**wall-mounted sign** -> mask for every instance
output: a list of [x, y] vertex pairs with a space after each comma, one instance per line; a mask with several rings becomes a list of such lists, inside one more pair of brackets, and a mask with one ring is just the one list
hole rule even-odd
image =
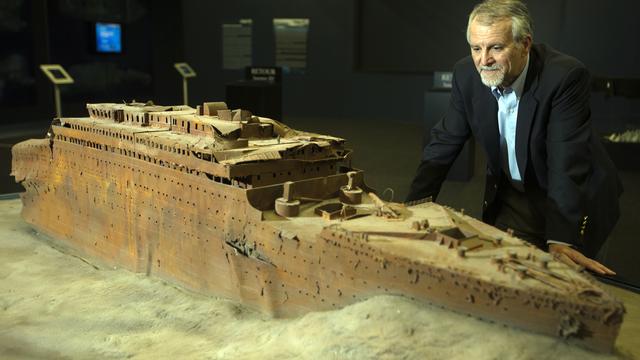
[[223, 69], [243, 69], [247, 66], [252, 66], [252, 19], [241, 19], [237, 24], [222, 24], [223, 64]]
[[277, 67], [245, 67], [245, 79], [249, 80], [260, 81], [265, 81], [273, 83], [281, 83], [281, 68]]
[[452, 84], [453, 74], [452, 72], [441, 72], [435, 71], [433, 77], [433, 89], [436, 90], [448, 90], [452, 88]]
[[276, 18], [273, 21], [276, 47], [275, 62], [276, 66], [282, 67], [285, 74], [289, 71], [300, 73], [305, 71], [307, 60], [307, 37], [310, 20], [305, 18], [292, 19]]

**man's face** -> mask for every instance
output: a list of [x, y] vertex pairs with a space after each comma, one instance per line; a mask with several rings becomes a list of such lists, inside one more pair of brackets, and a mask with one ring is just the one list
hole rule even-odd
[[469, 42], [472, 56], [475, 65], [481, 77], [483, 84], [490, 87], [493, 86], [506, 87], [510, 86], [513, 82], [524, 69], [531, 44], [531, 37], [528, 36], [519, 43], [514, 42], [512, 34], [511, 23], [511, 19], [503, 19], [491, 25], [483, 25], [474, 20], [469, 27]]

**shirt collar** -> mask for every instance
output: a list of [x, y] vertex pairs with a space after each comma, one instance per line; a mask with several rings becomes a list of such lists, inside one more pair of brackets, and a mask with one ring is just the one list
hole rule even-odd
[[[530, 57], [527, 54], [527, 60], [524, 68], [522, 72], [512, 84], [512, 85], [504, 90], [510, 89], [514, 91], [518, 100], [521, 96], [523, 91], [526, 78], [528, 70]], [[491, 89], [492, 92], [497, 98], [502, 94], [497, 86], [492, 86]]]

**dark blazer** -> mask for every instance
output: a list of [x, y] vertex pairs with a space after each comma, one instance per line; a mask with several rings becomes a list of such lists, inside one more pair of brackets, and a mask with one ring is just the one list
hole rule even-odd
[[[516, 156], [519, 169], [525, 169], [523, 176], [525, 191], [534, 189], [545, 194], [546, 234], [547, 239], [571, 243], [593, 257], [608, 235], [619, 217], [618, 197], [623, 192], [616, 170], [592, 128], [589, 108], [590, 77], [584, 65], [574, 58], [558, 52], [545, 45], [532, 45], [528, 71], [519, 105], [516, 133]], [[446, 115], [431, 131], [431, 141], [424, 149], [422, 161], [411, 186], [408, 201], [420, 199], [431, 196], [435, 199], [450, 167], [472, 133], [486, 154], [487, 169], [483, 214], [484, 222], [493, 223], [497, 214], [496, 192], [503, 173], [500, 160], [500, 145], [497, 115], [497, 102], [488, 87], [483, 84], [472, 60], [469, 55], [455, 65], [450, 103]]]

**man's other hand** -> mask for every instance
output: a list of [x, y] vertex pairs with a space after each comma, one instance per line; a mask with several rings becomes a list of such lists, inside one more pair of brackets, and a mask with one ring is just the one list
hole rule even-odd
[[615, 275], [616, 273], [602, 264], [585, 256], [577, 250], [569, 246], [560, 244], [549, 244], [549, 253], [553, 255], [558, 260], [574, 268], [583, 267], [598, 274], [605, 275]]

